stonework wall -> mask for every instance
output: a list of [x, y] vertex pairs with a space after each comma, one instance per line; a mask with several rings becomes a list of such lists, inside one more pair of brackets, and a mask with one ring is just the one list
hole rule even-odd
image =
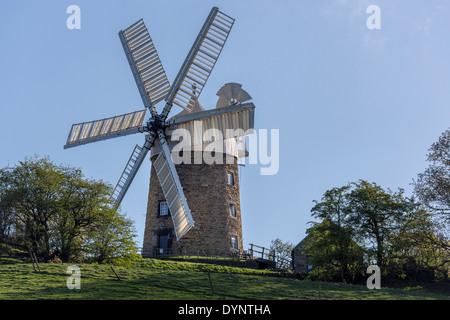
[[[232, 251], [231, 236], [237, 236], [238, 250], [243, 251], [243, 243], [239, 189], [239, 181], [237, 159], [233, 157], [233, 164], [226, 164], [225, 157], [222, 164], [185, 164], [175, 165], [189, 207], [195, 223], [193, 228], [177, 242], [170, 216], [158, 216], [159, 201], [165, 201], [155, 170], [152, 165], [143, 247], [143, 256], [152, 256], [159, 246], [158, 239], [160, 235], [169, 234], [169, 246], [175, 254], [195, 255], [199, 252], [201, 254], [226, 256]], [[233, 173], [234, 185], [227, 185], [227, 172]], [[229, 204], [235, 204], [236, 217], [230, 216]]]

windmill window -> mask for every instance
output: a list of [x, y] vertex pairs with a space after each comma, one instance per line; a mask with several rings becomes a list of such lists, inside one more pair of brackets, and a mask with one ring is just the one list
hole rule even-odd
[[235, 217], [236, 217], [236, 209], [234, 204], [229, 204], [229, 210], [230, 216]]
[[237, 236], [231, 236], [231, 245], [232, 249], [236, 249], [237, 251], [238, 247], [238, 241]]
[[168, 216], [170, 212], [169, 211], [169, 206], [167, 202], [165, 201], [160, 201], [159, 204], [159, 216]]
[[232, 172], [227, 172], [227, 184], [230, 185], [234, 185], [234, 176]]

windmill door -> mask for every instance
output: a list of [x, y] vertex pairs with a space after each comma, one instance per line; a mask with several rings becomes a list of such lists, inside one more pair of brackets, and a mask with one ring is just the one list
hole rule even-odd
[[159, 252], [157, 253], [164, 255], [169, 254], [169, 235], [167, 234], [165, 235], [160, 235], [159, 238]]

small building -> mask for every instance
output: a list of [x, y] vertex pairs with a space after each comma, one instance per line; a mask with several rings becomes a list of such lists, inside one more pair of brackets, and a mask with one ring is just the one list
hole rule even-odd
[[309, 264], [308, 257], [305, 250], [306, 246], [310, 244], [310, 238], [311, 237], [307, 236], [305, 238], [296, 245], [292, 251], [292, 269], [294, 274], [299, 275], [306, 274], [311, 270], [312, 266], [312, 265]]

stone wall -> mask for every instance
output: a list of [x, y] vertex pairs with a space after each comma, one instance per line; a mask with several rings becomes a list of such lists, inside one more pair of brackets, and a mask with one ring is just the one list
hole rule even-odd
[[[231, 253], [231, 236], [236, 236], [238, 241], [238, 250], [243, 251], [241, 213], [239, 191], [239, 181], [237, 160], [234, 156], [231, 164], [226, 164], [225, 157], [222, 164], [180, 164], [175, 166], [195, 223], [193, 228], [178, 241], [173, 230], [173, 224], [170, 216], [158, 216], [158, 210], [159, 202], [165, 199], [153, 166], [151, 172], [146, 223], [143, 246], [143, 256], [152, 256], [158, 245], [158, 235], [169, 234], [169, 247], [171, 246], [174, 254], [195, 255], [199, 252], [209, 256], [225, 256]], [[227, 185], [227, 172], [233, 173], [234, 179], [234, 185]], [[231, 216], [229, 210], [229, 204], [235, 204], [236, 217]]]

